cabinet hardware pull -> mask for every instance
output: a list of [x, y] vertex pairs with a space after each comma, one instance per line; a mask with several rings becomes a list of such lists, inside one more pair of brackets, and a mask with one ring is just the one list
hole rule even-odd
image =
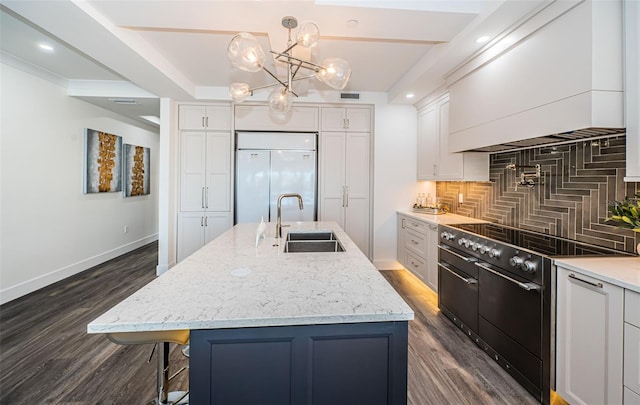
[[478, 259], [474, 257], [466, 257], [459, 254], [448, 247], [444, 245], [438, 245], [438, 247], [459, 258], [469, 263], [474, 262], [476, 262]]
[[434, 225], [430, 224], [429, 227], [431, 229], [437, 229], [437, 225]]
[[405, 224], [405, 218], [402, 218], [402, 229], [405, 229], [406, 225]]
[[587, 280], [582, 279], [576, 276], [575, 274], [571, 273], [568, 277], [577, 281], [579, 281], [587, 284], [597, 288], [602, 288], [604, 287], [602, 283], [594, 283]]
[[204, 220], [202, 216], [201, 218], [201, 227], [205, 226], [204, 225]]
[[417, 245], [420, 243], [412, 239], [411, 242], [416, 245]]
[[201, 203], [201, 207], [204, 208], [206, 208], [205, 203], [205, 187], [202, 187]]
[[433, 171], [432, 173], [435, 177], [437, 174], [437, 165], [435, 164], [433, 164]]
[[419, 266], [419, 264], [414, 263], [416, 262], [411, 261], [411, 263], [414, 267], [418, 268]]
[[208, 187], [206, 187], [205, 198], [205, 208], [209, 208], [208, 204], [209, 192]]
[[527, 291], [537, 291], [541, 290], [541, 287], [533, 283], [526, 283], [520, 282], [510, 277], [500, 273], [480, 263], [475, 262], [475, 265], [498, 276], [503, 278], [517, 285], [521, 288]]
[[345, 190], [345, 186], [341, 187], [343, 188], [342, 203], [342, 206], [344, 209], [345, 205], [345, 198], [346, 194]]
[[478, 280], [471, 278], [465, 278], [461, 276], [444, 265], [438, 262], [438, 266], [444, 269], [463, 281], [467, 284], [469, 285], [473, 284], [477, 284]]
[[208, 121], [209, 123], [208, 118], [209, 118], [207, 115], [206, 120], [206, 126], [208, 129]]
[[207, 227], [208, 227], [208, 217], [205, 216], [204, 219], [204, 226]]
[[205, 118], [204, 116], [201, 118], [202, 122], [202, 126], [204, 129], [205, 125]]
[[346, 200], [346, 208], [350, 207], [349, 206], [349, 186], [345, 186], [346, 193], [346, 197], [345, 202]]
[[348, 130], [350, 126], [350, 122], [348, 118], [346, 120], [346, 127]]

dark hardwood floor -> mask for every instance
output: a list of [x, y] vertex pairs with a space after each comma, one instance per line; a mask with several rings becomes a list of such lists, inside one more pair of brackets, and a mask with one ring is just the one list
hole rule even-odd
[[[87, 335], [85, 325], [154, 278], [157, 259], [157, 242], [135, 251], [21, 298], [0, 306], [0, 404], [70, 404], [77, 405], [100, 404], [144, 404], [155, 393], [155, 358], [148, 364], [151, 345], [121, 346], [111, 343], [103, 335]], [[382, 271], [384, 276], [414, 309], [416, 316], [409, 326], [409, 350], [408, 403], [414, 405], [439, 404], [536, 404], [535, 400], [445, 318], [437, 309], [437, 296], [406, 271]], [[172, 345], [171, 359], [174, 369], [187, 363], [178, 346]], [[188, 389], [188, 375], [184, 373], [173, 381], [172, 389]]]

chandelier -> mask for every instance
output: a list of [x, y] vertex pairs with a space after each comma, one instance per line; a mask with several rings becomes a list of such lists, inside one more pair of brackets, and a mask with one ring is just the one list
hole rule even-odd
[[[291, 109], [293, 96], [298, 97], [293, 88], [293, 82], [306, 79], [316, 78], [334, 89], [341, 90], [347, 85], [351, 72], [348, 62], [338, 58], [327, 58], [319, 64], [297, 58], [292, 55], [292, 50], [298, 45], [305, 48], [311, 48], [317, 45], [319, 38], [319, 27], [314, 23], [309, 21], [301, 23], [296, 36], [296, 42], [292, 41], [291, 31], [299, 25], [296, 18], [289, 16], [282, 18], [282, 26], [288, 30], [288, 37], [287, 48], [281, 52], [270, 51], [275, 57], [276, 62], [281, 62], [285, 64], [287, 69], [287, 78], [281, 79], [264, 66], [266, 57], [262, 48], [254, 36], [245, 32], [237, 34], [230, 42], [227, 49], [227, 57], [234, 66], [247, 72], [256, 72], [263, 70], [276, 80], [276, 83], [252, 88], [248, 83], [231, 83], [230, 88], [230, 94], [234, 102], [241, 102], [258, 89], [274, 87], [268, 98], [269, 107], [275, 112], [286, 113]], [[310, 75], [302, 76], [297, 76], [301, 68]]]

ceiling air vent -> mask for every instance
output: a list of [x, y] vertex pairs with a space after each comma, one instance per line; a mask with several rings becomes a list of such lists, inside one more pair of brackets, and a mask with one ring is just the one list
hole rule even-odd
[[341, 99], [354, 99], [358, 100], [360, 97], [359, 93], [341, 93], [340, 96]]

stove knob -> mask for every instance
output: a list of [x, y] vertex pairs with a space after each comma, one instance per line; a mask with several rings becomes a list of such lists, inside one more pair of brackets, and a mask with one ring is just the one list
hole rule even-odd
[[472, 250], [475, 251], [479, 250], [481, 248], [481, 244], [479, 243], [474, 243], [472, 246]]
[[536, 270], [536, 264], [533, 262], [529, 260], [527, 260], [522, 264], [522, 268], [525, 272], [530, 273], [534, 273]]
[[469, 240], [465, 240], [464, 245], [467, 249], [468, 248], [472, 245], [472, 242]]
[[462, 238], [458, 240], [458, 244], [461, 246], [465, 243], [466, 239], [464, 238]]
[[512, 256], [514, 257], [510, 258], [509, 262], [512, 267], [519, 267], [522, 265], [523, 261], [523, 259], [517, 256]]
[[485, 254], [489, 252], [490, 252], [490, 248], [486, 246], [482, 245], [484, 246], [481, 246], [480, 251], [481, 254]]
[[455, 239], [455, 235], [449, 232], [445, 231], [441, 233], [441, 238], [447, 240], [451, 240]]
[[500, 251], [494, 248], [493, 248], [488, 251], [488, 253], [489, 257], [498, 259], [500, 256]]

